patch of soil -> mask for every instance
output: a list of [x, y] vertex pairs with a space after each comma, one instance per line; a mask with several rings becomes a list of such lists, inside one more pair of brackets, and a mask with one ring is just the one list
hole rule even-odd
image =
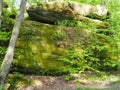
[[[106, 86], [106, 84], [100, 84], [102, 85], [98, 84], [95, 84], [85, 81], [84, 78], [81, 77], [81, 78], [78, 83], [76, 80], [65, 81], [65, 76], [59, 76], [55, 77], [49, 76], [26, 76], [26, 78], [33, 81], [33, 83], [29, 85], [20, 84], [17, 86], [17, 90], [76, 90], [78, 88], [83, 88], [87, 87], [94, 88], [105, 88]], [[80, 84], [80, 80], [82, 80], [81, 82]]]

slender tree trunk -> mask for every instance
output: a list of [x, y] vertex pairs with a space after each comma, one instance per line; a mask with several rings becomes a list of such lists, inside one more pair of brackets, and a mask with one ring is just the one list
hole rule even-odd
[[0, 0], [0, 27], [1, 29], [2, 17], [2, 0]]
[[19, 34], [19, 30], [23, 19], [24, 17], [24, 13], [26, 6], [26, 0], [21, 0], [20, 10], [17, 15], [16, 17], [16, 21], [14, 26], [13, 29], [11, 37], [7, 51], [4, 59], [1, 66], [0, 75], [0, 83], [1, 85], [5, 83], [7, 75], [8, 75], [12, 61], [13, 61], [14, 51], [17, 39]]

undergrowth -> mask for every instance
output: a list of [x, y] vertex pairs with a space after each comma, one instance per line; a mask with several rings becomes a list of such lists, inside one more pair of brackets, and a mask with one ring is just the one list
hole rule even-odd
[[1, 64], [7, 49], [9, 42], [9, 40], [11, 36], [11, 32], [14, 24], [14, 20], [10, 18], [9, 17], [10, 13], [5, 9], [7, 8], [3, 8], [3, 12], [2, 25], [0, 29], [0, 64]]

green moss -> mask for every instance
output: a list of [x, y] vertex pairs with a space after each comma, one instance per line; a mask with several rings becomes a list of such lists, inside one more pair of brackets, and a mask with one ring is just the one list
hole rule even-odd
[[[79, 27], [69, 27], [50, 25], [41, 23], [33, 21], [24, 21], [21, 28], [20, 35], [16, 44], [15, 55], [12, 69], [16, 71], [20, 71], [25, 73], [38, 74], [56, 75], [56, 74], [60, 75], [66, 73], [72, 73], [81, 72], [85, 70], [86, 69], [91, 69], [92, 67], [92, 70], [97, 69], [100, 67], [102, 68], [105, 67], [104, 70], [109, 66], [113, 68], [117, 65], [111, 61], [116, 60], [117, 62], [117, 53], [112, 51], [111, 52], [111, 48], [115, 48], [113, 49], [117, 48], [112, 46], [117, 44], [113, 43], [110, 42], [113, 42], [113, 39], [107, 36], [93, 32], [95, 30], [81, 28]], [[91, 62], [97, 64], [92, 65]]]
[[[56, 61], [56, 58], [59, 56], [52, 52], [56, 52], [56, 47], [53, 37], [54, 32], [57, 30], [57, 27], [48, 25], [47, 24], [45, 25], [40, 23], [29, 21], [25, 21], [27, 22], [24, 22], [22, 27], [21, 28], [20, 36], [19, 36], [16, 46], [17, 47], [15, 51], [14, 64], [14, 66], [19, 66], [24, 68], [25, 69], [30, 71], [29, 69], [31, 68], [35, 70], [37, 69], [38, 70], [38, 69], [47, 70], [47, 71], [50, 70], [56, 70], [61, 69], [62, 65], [63, 64], [58, 61]], [[39, 71], [36, 71], [37, 74]], [[57, 51], [58, 53], [59, 51], [59, 50]]]

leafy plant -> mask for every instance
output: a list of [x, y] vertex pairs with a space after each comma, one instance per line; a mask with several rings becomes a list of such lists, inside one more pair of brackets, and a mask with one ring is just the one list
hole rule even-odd
[[0, 85], [0, 90], [4, 90], [5, 85]]
[[66, 52], [64, 52], [62, 57], [61, 55], [58, 59], [58, 60], [63, 62], [65, 66], [66, 66], [65, 71], [69, 73], [76, 73], [81, 72], [85, 70], [87, 66], [85, 65], [87, 65], [86, 62], [83, 57], [84, 57], [84, 50], [77, 48], [71, 48], [67, 50], [64, 51]]
[[77, 22], [74, 20], [61, 20], [63, 21], [58, 21], [57, 20], [56, 25], [67, 26], [74, 26], [72, 27], [77, 26]]
[[11, 90], [15, 90], [17, 87], [16, 88], [17, 82], [18, 81], [24, 77], [24, 75], [18, 72], [13, 72], [13, 76], [12, 76], [10, 80], [10, 78], [8, 79], [7, 80], [8, 83], [10, 83], [10, 88]]
[[18, 72], [13, 72], [13, 74], [11, 74], [8, 76], [7, 83], [10, 83], [10, 85], [9, 89], [12, 90], [16, 90], [17, 89], [17, 85], [19, 81], [20, 81], [26, 84], [27, 85], [31, 84], [32, 82], [32, 81], [28, 79], [24, 76], [25, 75]]
[[0, 29], [0, 65], [2, 61], [6, 52], [6, 51], [9, 41], [11, 35], [11, 31], [13, 27], [14, 23], [14, 20], [9, 17], [10, 13], [6, 8], [3, 8], [3, 14], [2, 12], [3, 16], [2, 21], [2, 25]]
[[[91, 39], [93, 40], [91, 44], [85, 49], [86, 53], [85, 58], [91, 65], [91, 67], [93, 67], [99, 70], [108, 70], [113, 68], [115, 69], [117, 65], [117, 61], [116, 60], [118, 57], [117, 52], [117, 48], [115, 43], [112, 42], [114, 42], [111, 38], [106, 36], [102, 34], [99, 36], [99, 33], [98, 35], [95, 39]], [[115, 44], [114, 45], [114, 46], [111, 45]], [[110, 49], [112, 48], [113, 50]], [[115, 57], [114, 55], [115, 53]]]
[[65, 81], [73, 80], [74, 78], [74, 76], [68, 75], [67, 74], [64, 78]]
[[64, 31], [59, 31], [61, 32], [54, 32], [53, 37], [54, 40], [63, 40], [64, 39], [66, 34], [65, 33]]
[[[82, 87], [84, 88], [78, 88], [75, 90], [102, 90], [104, 89], [92, 88], [86, 88]], [[105, 89], [103, 90], [107, 90], [109, 89]]]

